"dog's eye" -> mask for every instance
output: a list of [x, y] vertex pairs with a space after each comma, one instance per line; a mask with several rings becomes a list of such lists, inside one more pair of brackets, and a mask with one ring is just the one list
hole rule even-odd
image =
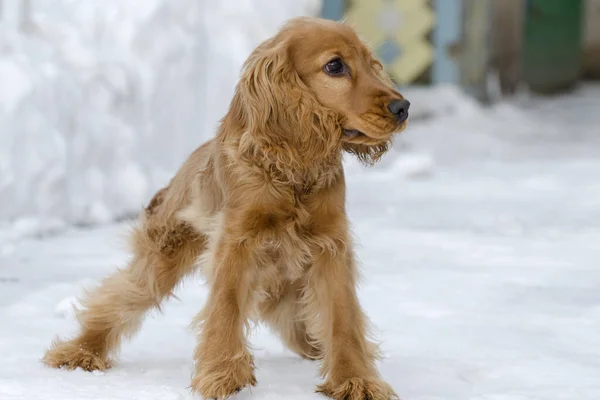
[[328, 62], [324, 67], [325, 72], [330, 75], [333, 76], [338, 76], [343, 74], [347, 71], [346, 70], [345, 66], [341, 59], [337, 58]]

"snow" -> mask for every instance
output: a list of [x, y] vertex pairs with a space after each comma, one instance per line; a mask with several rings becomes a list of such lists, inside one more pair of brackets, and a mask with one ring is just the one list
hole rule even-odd
[[242, 63], [258, 43], [274, 33], [285, 20], [298, 15], [314, 15], [319, 11], [320, 0], [228, 0], [224, 1], [110, 0], [83, 2], [68, 0], [37, 0], [32, 3], [31, 25], [24, 31], [19, 29], [19, 0], [4, 0], [0, 23], [0, 221], [35, 220], [39, 231], [53, 230], [56, 225], [97, 224], [120, 219], [137, 211], [161, 185], [165, 184], [191, 150], [213, 135], [214, 128], [228, 106]]
[[[348, 203], [364, 277], [359, 293], [363, 306], [377, 328], [385, 358], [378, 365], [383, 376], [405, 400], [595, 400], [600, 398], [600, 215], [600, 155], [598, 139], [600, 86], [588, 85], [567, 96], [547, 99], [524, 97], [485, 108], [467, 100], [454, 88], [446, 87], [406, 93], [415, 107], [415, 120], [381, 164], [368, 170], [348, 159]], [[194, 336], [188, 325], [206, 299], [207, 290], [199, 276], [189, 279], [162, 311], [149, 316], [140, 334], [124, 346], [117, 365], [106, 373], [94, 374], [47, 369], [39, 361], [54, 335], [69, 336], [76, 328], [72, 311], [78, 295], [128, 260], [121, 242], [127, 226], [126, 222], [90, 228], [70, 228], [61, 234], [25, 238], [10, 225], [0, 232], [0, 353], [0, 400], [194, 399], [189, 390]], [[234, 399], [317, 399], [318, 363], [301, 360], [284, 348], [276, 337], [260, 326], [250, 337], [257, 364], [258, 387], [239, 393]], [[430, 109], [440, 114], [433, 118], [421, 117]], [[34, 229], [22, 222], [21, 230]]]

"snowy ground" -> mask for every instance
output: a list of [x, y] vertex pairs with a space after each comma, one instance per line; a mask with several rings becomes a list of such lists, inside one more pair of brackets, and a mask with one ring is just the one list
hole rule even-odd
[[[364, 171], [349, 163], [349, 210], [360, 245], [358, 250], [365, 278], [359, 297], [378, 330], [386, 358], [380, 363], [380, 371], [404, 400], [595, 400], [600, 399], [600, 202], [599, 87], [588, 87], [566, 98], [555, 100], [524, 99], [483, 111], [464, 106], [436, 119], [414, 123], [388, 160], [376, 168]], [[75, 326], [69, 307], [71, 298], [126, 261], [120, 240], [126, 225], [113, 225], [87, 230], [73, 230], [48, 238], [19, 238], [15, 229], [0, 231], [0, 392], [1, 400], [140, 399], [193, 399], [188, 389], [194, 338], [187, 325], [205, 301], [206, 290], [199, 279], [190, 279], [160, 314], [152, 314], [135, 340], [124, 345], [119, 364], [106, 375], [45, 369], [39, 360], [53, 336], [71, 334]], [[317, 365], [294, 357], [266, 330], [259, 328], [252, 337], [257, 366], [258, 387], [238, 394], [237, 399], [319, 399], [312, 391], [319, 382]], [[401, 157], [402, 146], [412, 149], [412, 156]]]

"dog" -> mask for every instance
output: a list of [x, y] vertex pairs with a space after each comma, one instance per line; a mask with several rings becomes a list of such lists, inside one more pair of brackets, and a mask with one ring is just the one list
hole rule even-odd
[[42, 361], [49, 367], [103, 371], [111, 366], [110, 356], [118, 350], [121, 340], [131, 336], [139, 329], [145, 313], [172, 295], [179, 281], [199, 268], [211, 288], [206, 305], [195, 319], [198, 335], [191, 390], [205, 398], [226, 398], [246, 387], [256, 385], [253, 358], [248, 348], [249, 321], [264, 322], [278, 334], [287, 347], [304, 358], [321, 361], [324, 382], [316, 391], [337, 400], [388, 400], [397, 397], [393, 389], [381, 379], [375, 364], [378, 352], [356, 294], [357, 269], [345, 206], [345, 183], [342, 154], [351, 153], [368, 166], [377, 162], [390, 146], [393, 136], [406, 127], [410, 103], [399, 93], [377, 59], [352, 28], [342, 23], [307, 16], [288, 20], [275, 36], [260, 44], [245, 62], [228, 112], [221, 122], [215, 137], [195, 150], [170, 182], [145, 207], [131, 233], [132, 258], [127, 267], [104, 279], [100, 286], [86, 295], [77, 316], [82, 331], [69, 341], [55, 340]]

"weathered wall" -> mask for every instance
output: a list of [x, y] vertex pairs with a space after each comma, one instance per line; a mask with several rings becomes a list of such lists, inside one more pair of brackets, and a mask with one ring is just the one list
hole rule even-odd
[[600, 79], [600, 0], [588, 0], [586, 11], [586, 24], [584, 50], [584, 72], [585, 76]]
[[515, 91], [521, 78], [521, 56], [523, 28], [524, 8], [524, 4], [523, 0], [503, 0], [499, 1], [493, 1], [493, 17], [492, 40], [491, 66], [499, 75], [501, 88], [503, 93], [511, 93]]

